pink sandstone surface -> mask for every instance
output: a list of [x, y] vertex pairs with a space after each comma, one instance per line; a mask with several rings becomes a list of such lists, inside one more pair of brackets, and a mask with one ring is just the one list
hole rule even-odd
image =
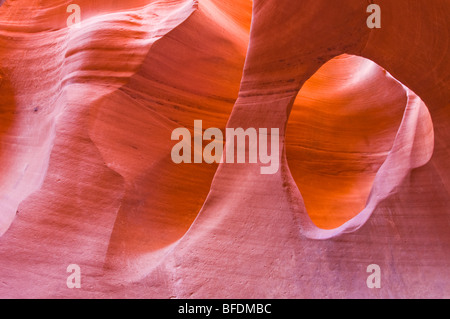
[[[75, 1], [81, 7], [81, 28], [67, 27], [69, 1], [0, 0], [0, 298], [450, 298], [450, 47], [450, 3], [446, 0], [376, 0], [382, 9], [382, 29], [369, 29], [366, 24], [368, 1], [260, 0]], [[203, 128], [280, 128], [280, 169], [275, 175], [260, 175], [260, 164], [173, 164], [171, 132], [181, 126], [193, 131], [194, 120], [203, 120]], [[377, 263], [382, 271], [382, 288], [368, 289], [366, 267]], [[81, 267], [82, 288], [68, 289], [66, 267], [72, 263]]]

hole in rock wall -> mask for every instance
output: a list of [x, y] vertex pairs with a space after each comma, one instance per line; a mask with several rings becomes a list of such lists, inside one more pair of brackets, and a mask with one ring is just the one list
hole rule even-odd
[[[413, 166], [407, 166], [415, 160], [405, 160], [405, 149], [410, 150], [407, 156], [414, 158], [415, 152], [427, 158], [420, 164], [425, 164], [431, 156], [434, 141], [431, 119], [425, 104], [412, 92], [395, 79], [385, 70], [370, 60], [361, 57], [349, 55], [341, 55], [327, 62], [304, 84], [296, 99], [287, 125], [286, 138], [286, 155], [290, 171], [303, 199], [306, 210], [311, 220], [318, 228], [327, 230], [337, 228], [356, 216], [366, 208], [376, 181], [379, 192], [390, 192], [400, 180], [400, 176]], [[395, 181], [389, 182], [381, 175], [381, 167], [386, 176], [399, 176]], [[427, 150], [421, 151], [413, 145], [425, 145]]]

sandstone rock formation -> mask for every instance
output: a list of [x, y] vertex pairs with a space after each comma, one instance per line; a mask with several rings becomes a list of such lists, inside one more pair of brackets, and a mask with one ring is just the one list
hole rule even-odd
[[[251, 0], [76, 1], [81, 9], [81, 25], [67, 26], [69, 2], [7, 0], [0, 6], [0, 269], [0, 297], [63, 298], [373, 298], [450, 297], [450, 153], [449, 26], [450, 4], [445, 0], [377, 0], [382, 10], [382, 29], [369, 29], [366, 24], [368, 1], [356, 0], [331, 1]], [[280, 170], [275, 175], [260, 175], [260, 164], [174, 164], [171, 159], [171, 132], [180, 126], [193, 130], [194, 120], [201, 119], [205, 127], [280, 128]], [[381, 266], [382, 288], [368, 289], [366, 282], [370, 263]], [[81, 267], [82, 288], [68, 289], [66, 282], [70, 263]]]

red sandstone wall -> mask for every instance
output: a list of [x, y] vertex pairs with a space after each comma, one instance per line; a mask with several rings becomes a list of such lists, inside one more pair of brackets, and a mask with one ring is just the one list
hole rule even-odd
[[[119, 298], [367, 298], [450, 297], [450, 197], [449, 134], [450, 121], [449, 2], [445, 0], [377, 0], [382, 10], [382, 29], [367, 28], [366, 0], [327, 1], [263, 0], [250, 0], [77, 1], [81, 9], [81, 28], [67, 27], [67, 1], [43, 1], [6, 0], [0, 10], [0, 297]], [[194, 120], [202, 120], [204, 127], [280, 128], [280, 169], [275, 175], [261, 175], [259, 164], [174, 164], [171, 159], [171, 132], [180, 126], [193, 130]], [[69, 290], [66, 284], [68, 264], [78, 264], [82, 272], [82, 288]], [[382, 289], [368, 289], [366, 267], [377, 263], [382, 269]]]

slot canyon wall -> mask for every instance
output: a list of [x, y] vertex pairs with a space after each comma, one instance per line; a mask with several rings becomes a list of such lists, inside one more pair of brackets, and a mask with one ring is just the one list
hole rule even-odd
[[[450, 298], [450, 20], [449, 0], [376, 0], [381, 9], [381, 28], [367, 28], [369, 1], [357, 0], [143, 0], [123, 1], [7, 0], [0, 3], [0, 298]], [[279, 129], [279, 170], [274, 174], [260, 174], [263, 164], [201, 163], [173, 163], [171, 133], [182, 126], [194, 134], [194, 120], [202, 120], [203, 128]], [[367, 266], [375, 264], [381, 269], [381, 288], [369, 289]], [[81, 272], [81, 288], [68, 288], [68, 266], [76, 264]], [[71, 3], [81, 8], [81, 23], [69, 25]]]

